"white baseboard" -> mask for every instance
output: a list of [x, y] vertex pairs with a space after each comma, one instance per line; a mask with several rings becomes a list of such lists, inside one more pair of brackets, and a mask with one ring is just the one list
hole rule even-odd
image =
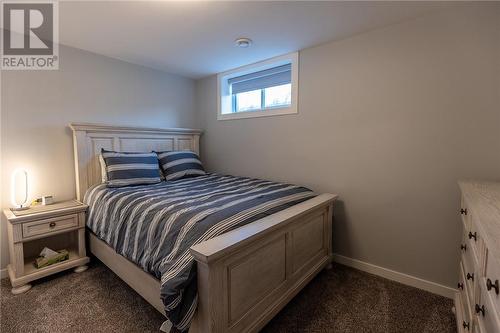
[[[457, 290], [443, 285], [419, 278], [382, 267], [338, 254], [334, 254], [333, 259], [335, 262], [351, 267], [398, 282], [407, 285], [414, 287], [452, 299], [454, 299]], [[0, 270], [0, 278], [3, 279], [8, 277], [8, 272], [6, 268]]]
[[454, 299], [457, 290], [443, 285], [426, 280], [402, 273], [365, 262], [355, 259], [343, 256], [338, 254], [334, 254], [332, 259], [336, 262], [351, 267], [398, 282], [403, 284], [421, 289], [432, 293], [452, 299]]

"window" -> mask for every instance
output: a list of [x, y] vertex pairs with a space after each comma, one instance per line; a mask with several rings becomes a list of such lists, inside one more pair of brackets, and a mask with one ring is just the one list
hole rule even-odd
[[221, 120], [256, 117], [289, 114], [297, 113], [297, 98], [298, 56], [297, 52], [258, 63], [246, 66], [230, 71], [218, 75], [218, 119]]

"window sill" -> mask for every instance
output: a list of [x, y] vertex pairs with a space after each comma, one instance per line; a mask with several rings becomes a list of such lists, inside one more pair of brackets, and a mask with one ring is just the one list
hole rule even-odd
[[251, 111], [237, 112], [233, 113], [221, 114], [219, 112], [217, 119], [220, 120], [227, 120], [240, 119], [251, 118], [264, 117], [284, 115], [291, 114], [297, 114], [298, 112], [296, 107], [292, 105], [291, 107], [275, 108], [262, 109]]

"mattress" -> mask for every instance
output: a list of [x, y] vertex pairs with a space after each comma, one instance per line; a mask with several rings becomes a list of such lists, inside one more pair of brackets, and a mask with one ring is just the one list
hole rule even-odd
[[161, 281], [161, 298], [164, 305], [166, 316], [179, 331], [187, 331], [196, 310], [197, 302], [196, 263], [188, 250], [194, 245], [309, 199], [316, 195], [310, 190], [299, 186], [249, 178], [212, 174], [207, 175], [173, 181], [165, 181], [158, 184], [113, 188], [109, 188], [104, 184], [93, 186], [86, 193], [84, 201], [89, 207], [86, 224], [88, 228], [117, 252], [157, 278]]

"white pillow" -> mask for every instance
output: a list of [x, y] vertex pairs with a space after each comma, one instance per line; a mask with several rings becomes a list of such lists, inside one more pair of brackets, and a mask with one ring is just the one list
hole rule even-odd
[[106, 165], [103, 157], [101, 152], [101, 154], [99, 154], [99, 159], [101, 171], [101, 182], [106, 184], [107, 180]]

